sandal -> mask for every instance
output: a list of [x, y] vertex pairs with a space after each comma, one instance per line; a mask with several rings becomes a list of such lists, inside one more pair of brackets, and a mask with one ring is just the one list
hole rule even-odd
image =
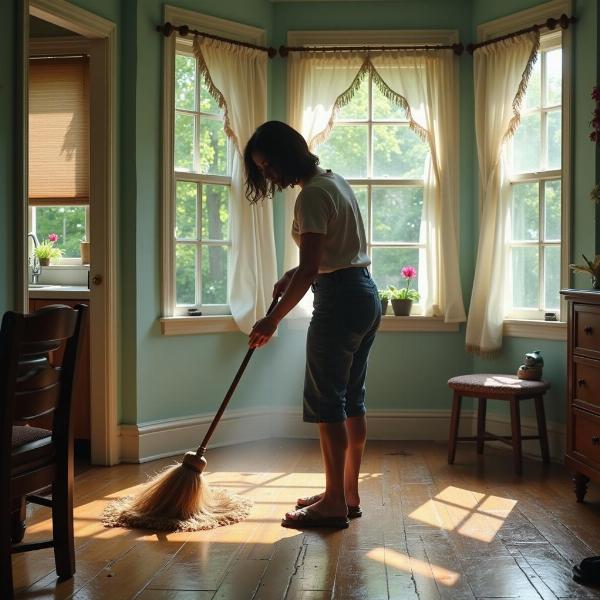
[[284, 527], [299, 529], [321, 527], [321, 528], [344, 529], [349, 527], [349, 519], [346, 517], [327, 517], [319, 516], [315, 511], [311, 511], [309, 507], [305, 507], [295, 511], [296, 517], [292, 518], [286, 517], [280, 523]]
[[[296, 511], [297, 510], [308, 507], [320, 500], [323, 494], [316, 494], [316, 495], [300, 498], [295, 506]], [[347, 505], [348, 514], [348, 518], [351, 519], [358, 518], [362, 516], [362, 510], [360, 505], [356, 506]]]

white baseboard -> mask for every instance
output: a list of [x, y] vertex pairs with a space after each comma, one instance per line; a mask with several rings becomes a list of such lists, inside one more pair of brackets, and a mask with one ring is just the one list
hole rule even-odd
[[[141, 463], [165, 457], [179, 455], [189, 450], [194, 450], [201, 443], [214, 415], [208, 414], [189, 418], [159, 421], [134, 425], [120, 425], [121, 462]], [[256, 409], [230, 410], [224, 415], [210, 442], [210, 447], [218, 447], [271, 438], [292, 438], [315, 439], [319, 436], [315, 424], [302, 422], [301, 410], [290, 408], [274, 410], [270, 407], [261, 407]], [[379, 410], [373, 409], [368, 411], [368, 438], [375, 440], [427, 440], [444, 441], [448, 439], [450, 410]], [[562, 461], [565, 445], [565, 425], [554, 423], [547, 423], [551, 456], [555, 460]], [[510, 435], [510, 416], [488, 414], [486, 422], [487, 430], [498, 435]], [[475, 434], [476, 411], [462, 410], [459, 436], [471, 436]], [[533, 457], [540, 457], [539, 441], [532, 440], [523, 442], [523, 454]], [[535, 435], [537, 431], [536, 419], [522, 418], [522, 431], [524, 435]], [[494, 442], [487, 442], [509, 450], [508, 446]]]

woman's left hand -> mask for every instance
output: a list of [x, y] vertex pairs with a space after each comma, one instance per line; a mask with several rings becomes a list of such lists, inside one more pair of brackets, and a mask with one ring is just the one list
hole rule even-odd
[[277, 328], [278, 323], [270, 316], [266, 316], [255, 323], [249, 337], [249, 346], [252, 348], [257, 348], [266, 344], [273, 335]]

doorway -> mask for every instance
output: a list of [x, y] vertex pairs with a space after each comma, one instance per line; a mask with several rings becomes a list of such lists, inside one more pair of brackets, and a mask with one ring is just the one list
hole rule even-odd
[[[74, 193], [80, 199], [60, 203], [50, 198], [44, 206], [43, 194], [32, 200], [28, 184], [31, 180], [33, 196], [38, 192], [35, 172], [25, 178], [23, 200], [20, 222], [25, 257], [32, 256], [32, 241], [37, 228], [46, 237], [53, 223], [64, 227], [56, 235], [62, 236], [69, 255], [59, 259], [56, 269], [48, 268], [44, 277], [31, 281], [38, 265], [22, 261], [25, 270], [22, 303], [24, 310], [43, 302], [40, 294], [68, 304], [67, 292], [77, 288], [73, 303], [86, 300], [89, 305], [89, 412], [84, 411], [82, 423], [75, 423], [80, 435], [88, 429], [91, 464], [111, 465], [119, 462], [117, 418], [117, 375], [116, 306], [117, 290], [116, 261], [115, 124], [115, 24], [62, 0], [29, 0], [28, 14], [23, 17], [25, 41], [30, 55], [24, 62], [23, 80], [28, 83], [31, 75], [28, 63], [33, 59], [46, 60], [54, 69], [60, 60], [71, 67], [76, 60], [85, 65], [89, 114], [88, 134], [89, 158], [89, 184], [87, 195]], [[83, 245], [74, 242], [77, 233], [76, 226], [82, 231], [81, 239], [89, 243], [89, 260], [83, 254]], [[24, 85], [24, 114], [28, 116], [29, 102], [28, 85]], [[25, 127], [24, 160], [29, 163], [29, 142]], [[65, 211], [71, 213], [68, 220]]]

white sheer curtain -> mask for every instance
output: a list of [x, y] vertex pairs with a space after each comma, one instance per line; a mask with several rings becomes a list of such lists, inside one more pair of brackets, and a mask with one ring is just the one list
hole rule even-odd
[[207, 38], [195, 37], [194, 50], [209, 89], [225, 112], [225, 130], [235, 147], [232, 169], [231, 200], [231, 234], [233, 242], [230, 259], [229, 300], [232, 314], [241, 331], [248, 333], [255, 322], [265, 314], [270, 302], [273, 285], [277, 278], [272, 202], [269, 198], [256, 205], [251, 205], [244, 196], [244, 174], [243, 153], [245, 145], [257, 127], [266, 120], [266, 74], [267, 54], [261, 51]]
[[502, 342], [502, 331], [505, 312], [504, 290], [506, 286], [506, 224], [510, 203], [510, 191], [502, 158], [504, 144], [514, 133], [520, 121], [519, 109], [539, 47], [539, 32], [531, 32], [476, 49], [474, 56], [475, 116], [478, 159], [480, 174], [480, 201], [481, 207], [479, 241], [474, 281], [467, 325], [466, 338], [467, 349], [482, 355], [493, 355], [500, 349]]
[[[361, 53], [291, 53], [289, 58], [288, 77], [289, 116], [290, 124], [303, 134], [312, 150], [326, 140], [334, 126], [337, 111], [351, 100], [363, 77], [370, 73], [374, 82], [386, 96], [403, 108], [414, 131], [430, 146], [430, 157], [425, 176], [424, 202], [420, 239], [427, 247], [420, 260], [420, 277], [424, 308], [426, 316], [443, 316], [447, 322], [465, 321], [465, 317], [460, 282], [458, 255], [458, 169], [454, 158], [458, 145], [458, 115], [456, 99], [457, 73], [456, 59], [451, 50], [437, 51], [402, 51], [371, 54]], [[286, 269], [297, 264], [297, 251], [292, 241], [288, 239], [285, 254]], [[291, 225], [293, 200], [290, 196], [286, 200], [286, 222]]]

